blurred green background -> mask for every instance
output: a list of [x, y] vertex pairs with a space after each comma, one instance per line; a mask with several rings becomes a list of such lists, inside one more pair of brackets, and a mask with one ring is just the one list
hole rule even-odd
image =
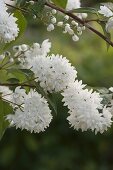
[[[48, 129], [44, 133], [36, 134], [31, 134], [27, 131], [15, 130], [15, 128], [8, 129], [5, 134], [3, 138], [0, 142], [0, 170], [113, 170], [113, 128], [101, 135], [99, 134], [95, 135], [94, 133], [90, 132], [78, 132], [69, 127], [69, 125], [66, 119], [68, 115], [66, 109], [61, 106], [59, 97], [57, 101], [58, 111], [58, 115], [53, 114], [54, 118]], [[20, 41], [23, 43], [41, 42], [48, 37], [52, 43], [52, 53], [58, 53], [62, 54], [68, 58], [76, 68], [78, 72], [78, 78], [83, 80], [83, 83], [87, 83], [89, 86], [98, 87], [108, 87], [113, 86], [113, 48], [110, 48], [107, 53], [105, 42], [95, 35], [87, 30], [83, 34], [79, 42], [74, 43], [68, 35], [63, 35], [60, 29], [56, 29], [54, 32], [48, 33], [43, 25], [36, 20], [35, 23], [31, 20], [29, 22], [29, 26], [26, 32], [25, 39]], [[99, 0], [93, 1], [89, 0], [89, 2], [87, 1], [88, 6], [94, 5], [97, 2], [104, 2]], [[86, 1], [82, 2], [86, 5]]]

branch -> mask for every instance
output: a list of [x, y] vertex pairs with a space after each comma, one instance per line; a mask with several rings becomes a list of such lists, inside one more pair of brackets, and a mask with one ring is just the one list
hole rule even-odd
[[21, 11], [25, 13], [29, 13], [30, 12], [26, 10], [12, 5], [5, 3], [7, 6]]
[[76, 21], [84, 26], [94, 33], [96, 34], [109, 44], [109, 45], [113, 47], [113, 42], [111, 41], [105, 36], [100, 32], [95, 29], [88, 24], [87, 25], [87, 21], [86, 23], [85, 20], [80, 19], [80, 18], [73, 14], [69, 12], [64, 10], [64, 9], [54, 5], [55, 4], [53, 4], [46, 2], [45, 5], [53, 9], [57, 9], [56, 10], [61, 12], [62, 13], [67, 15], [72, 18]]
[[[53, 9], [57, 9], [55, 10], [59, 11], [64, 14], [67, 15], [77, 22], [81, 24], [97, 35], [105, 41], [111, 46], [113, 47], [113, 42], [108, 38], [100, 32], [92, 27], [88, 24], [87, 19], [86, 21], [81, 19], [72, 13], [65, 10], [64, 9], [57, 6], [51, 3], [47, 2], [45, 2], [45, 5]], [[22, 11], [23, 12], [29, 13], [27, 10], [19, 8], [20, 7], [11, 6], [13, 5], [6, 4], [6, 5], [11, 7]], [[34, 0], [36, 2], [39, 0]]]

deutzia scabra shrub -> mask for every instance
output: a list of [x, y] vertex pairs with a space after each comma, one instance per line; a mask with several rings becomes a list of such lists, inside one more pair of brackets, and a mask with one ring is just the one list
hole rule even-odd
[[[91, 87], [90, 89], [80, 81], [78, 81], [76, 68], [72, 66], [68, 59], [60, 54], [51, 54], [51, 42], [47, 39], [40, 44], [38, 42], [31, 45], [24, 44], [20, 45], [15, 45], [17, 39], [24, 33], [26, 26], [26, 20], [24, 14], [32, 15], [33, 19], [37, 18], [42, 21], [47, 28], [47, 31], [53, 31], [56, 27], [60, 28], [62, 33], [70, 35], [76, 44], [83, 32], [87, 29], [95, 33], [107, 43], [107, 47], [112, 46], [113, 48], [113, 43], [111, 40], [110, 32], [113, 28], [113, 3], [102, 3], [99, 8], [81, 7], [81, 3], [80, 0], [66, 0], [61, 2], [60, 0], [38, 0], [28, 1], [23, 0], [21, 1], [17, 0], [12, 4], [10, 1], [0, 0], [0, 39], [1, 43], [0, 58], [0, 79], [0, 132], [0, 139], [7, 127], [15, 126], [16, 128], [25, 129], [31, 132], [37, 133], [42, 132], [49, 126], [53, 118], [53, 112], [57, 112], [57, 110], [53, 98], [50, 97], [56, 93], [61, 95], [63, 106], [68, 108], [68, 114], [67, 121], [69, 122], [70, 126], [77, 130], [81, 129], [83, 131], [91, 130], [97, 134], [98, 132], [102, 133], [112, 126], [113, 104], [113, 87], [110, 87], [107, 91], [107, 96], [106, 103], [104, 99], [104, 94], [94, 91]], [[104, 30], [104, 35], [90, 25], [91, 22], [96, 22], [101, 25]], [[8, 53], [7, 49], [13, 45], [12, 51]], [[95, 18], [89, 17], [93, 14]]]

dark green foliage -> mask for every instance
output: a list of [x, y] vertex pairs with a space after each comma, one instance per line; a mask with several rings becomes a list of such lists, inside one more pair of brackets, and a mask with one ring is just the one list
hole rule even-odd
[[64, 1], [58, 0], [53, 0], [51, 1], [55, 3], [54, 4], [59, 6], [63, 8], [65, 8], [67, 3], [67, 0], [62, 0]]
[[0, 101], [0, 141], [6, 129], [8, 128], [9, 124], [6, 120], [6, 116], [9, 114], [12, 114], [13, 112], [13, 110], [11, 106], [7, 103], [1, 100]]

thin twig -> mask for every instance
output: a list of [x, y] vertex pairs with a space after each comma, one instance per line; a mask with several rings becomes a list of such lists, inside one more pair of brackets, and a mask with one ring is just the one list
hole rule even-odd
[[[53, 9], [55, 9], [60, 12], [66, 15], [67, 15], [77, 22], [84, 26], [97, 35], [105, 41], [111, 46], [113, 47], [113, 42], [108, 38], [100, 32], [99, 31], [95, 29], [91, 26], [88, 24], [87, 19], [86, 21], [81, 19], [72, 13], [69, 12], [65, 10], [64, 9], [57, 6], [51, 3], [47, 2], [45, 2], [45, 5]], [[15, 8], [24, 12], [30, 13], [29, 12], [25, 10], [8, 4], [5, 5], [12, 7], [13, 8]], [[38, 0], [33, 0], [36, 2], [38, 2]]]
[[25, 13], [29, 13], [30, 12], [26, 10], [12, 5], [11, 4], [7, 4], [6, 2], [6, 5], [12, 8], [14, 8], [21, 11]]
[[95, 29], [88, 24], [86, 24], [88, 23], [84, 21], [86, 20], [83, 20], [78, 17], [72, 13], [69, 12], [64, 10], [64, 9], [54, 5], [55, 4], [53, 4], [46, 2], [45, 5], [53, 9], [57, 9], [56, 10], [61, 12], [62, 13], [67, 15], [72, 18], [76, 21], [84, 26], [86, 26], [87, 29], [88, 27], [88, 29], [96, 34], [109, 44], [109, 45], [113, 47], [113, 42], [111, 41], [105, 36], [100, 32]]

